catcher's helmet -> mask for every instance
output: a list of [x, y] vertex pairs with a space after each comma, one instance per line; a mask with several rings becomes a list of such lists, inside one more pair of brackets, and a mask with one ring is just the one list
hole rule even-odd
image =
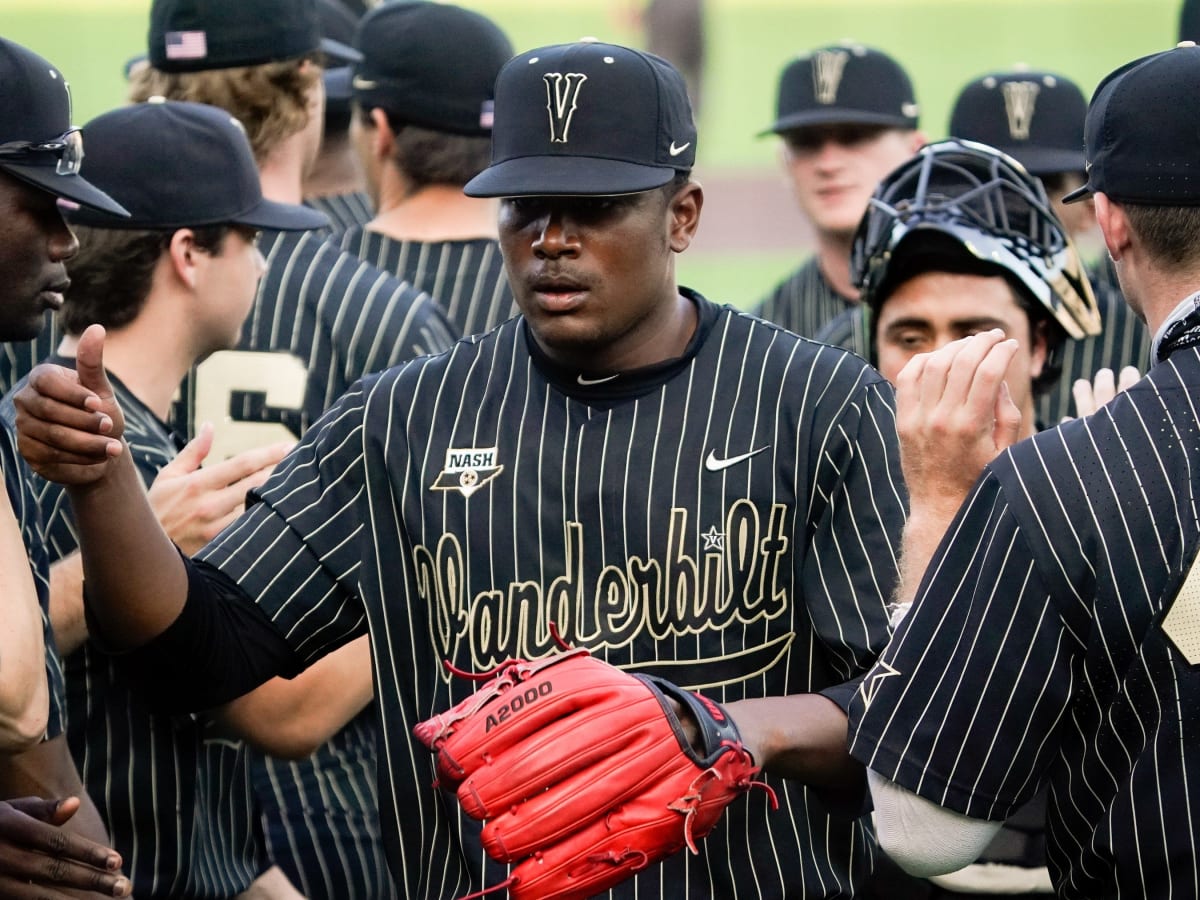
[[1014, 278], [1071, 338], [1099, 334], [1100, 320], [1095, 297], [1072, 242], [1050, 206], [1043, 185], [1017, 161], [987, 145], [961, 140], [949, 140], [928, 145], [881, 181], [858, 228], [851, 253], [852, 276], [874, 314], [896, 283], [897, 262], [931, 238], [942, 247], [958, 245], [983, 266]]

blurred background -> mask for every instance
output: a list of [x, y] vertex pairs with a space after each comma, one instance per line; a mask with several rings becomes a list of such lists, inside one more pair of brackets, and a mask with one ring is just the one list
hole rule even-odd
[[[807, 254], [808, 234], [778, 169], [776, 138], [755, 138], [773, 119], [777, 76], [789, 59], [810, 48], [848, 38], [881, 48], [897, 59], [913, 77], [921, 109], [921, 128], [930, 140], [945, 137], [949, 105], [961, 86], [976, 75], [1022, 63], [1071, 76], [1088, 95], [1102, 76], [1124, 61], [1174, 45], [1178, 35], [1179, 0], [709, 0], [704, 4], [705, 61], [696, 176], [705, 186], [706, 206], [698, 240], [679, 261], [680, 282], [696, 287], [712, 299], [748, 308]], [[78, 125], [124, 101], [123, 63], [144, 51], [149, 0], [0, 0], [0, 33], [43, 54], [60, 67], [71, 83]], [[645, 48], [642, 3], [634, 0], [461, 0], [460, 5], [483, 11], [505, 28], [518, 50], [589, 36]]]

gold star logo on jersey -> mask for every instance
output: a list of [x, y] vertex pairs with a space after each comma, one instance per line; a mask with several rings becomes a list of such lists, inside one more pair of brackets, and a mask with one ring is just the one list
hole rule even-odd
[[431, 488], [432, 490], [457, 491], [465, 497], [469, 497], [500, 474], [505, 467], [496, 464], [497, 447], [488, 448], [447, 448], [445, 464]]
[[860, 682], [859, 691], [864, 703], [864, 708], [869, 709], [877, 694], [881, 683], [886, 678], [900, 675], [901, 673], [883, 661], [879, 661], [871, 672]]

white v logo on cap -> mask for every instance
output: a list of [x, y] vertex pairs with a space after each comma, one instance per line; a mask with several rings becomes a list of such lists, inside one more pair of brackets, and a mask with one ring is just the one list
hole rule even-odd
[[669, 148], [669, 152], [672, 157], [678, 156], [686, 150], [691, 145], [690, 141], [680, 146], [676, 146], [675, 142], [672, 141]]
[[576, 110], [580, 88], [587, 79], [587, 75], [582, 73], [547, 73], [543, 76], [547, 93], [547, 108], [550, 114], [551, 143], [567, 143], [570, 124]]

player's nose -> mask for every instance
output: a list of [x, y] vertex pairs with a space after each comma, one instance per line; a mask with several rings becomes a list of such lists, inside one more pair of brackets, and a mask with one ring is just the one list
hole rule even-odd
[[536, 255], [543, 258], [555, 258], [565, 255], [575, 255], [579, 252], [580, 246], [578, 230], [570, 218], [560, 209], [549, 209], [543, 215], [538, 225], [532, 248]]

